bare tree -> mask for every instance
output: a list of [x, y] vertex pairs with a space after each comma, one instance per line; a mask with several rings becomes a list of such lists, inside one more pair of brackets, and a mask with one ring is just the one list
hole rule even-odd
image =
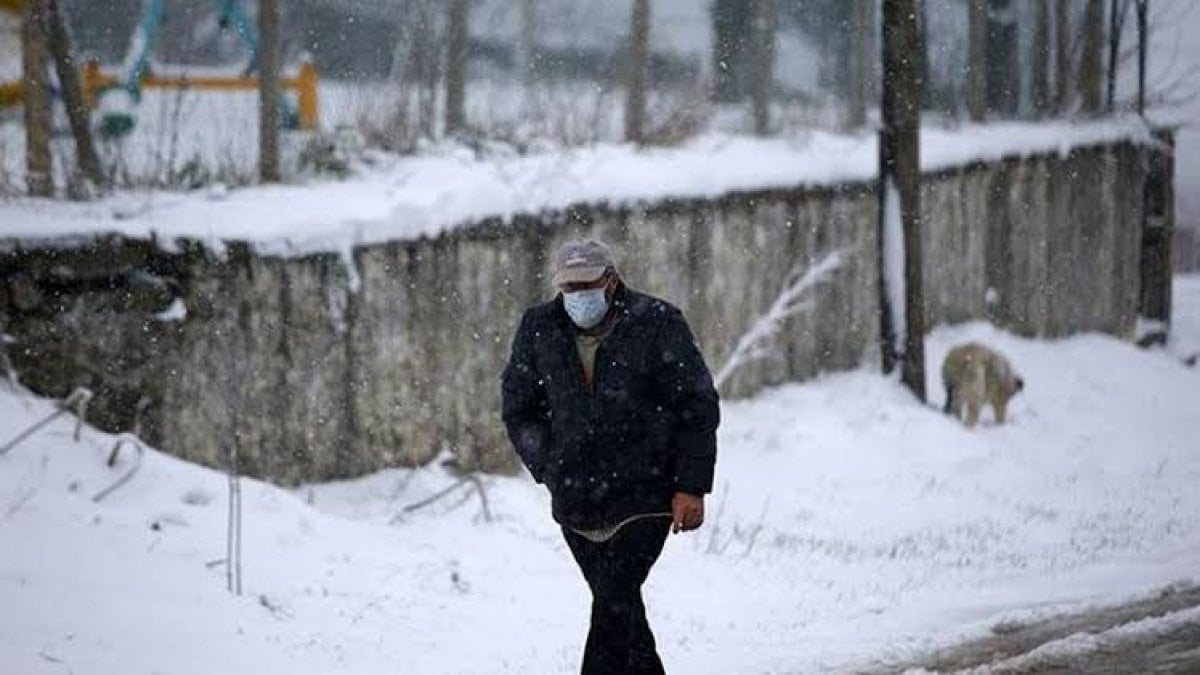
[[713, 40], [712, 46], [713, 92], [714, 99], [719, 102], [728, 103], [744, 100], [749, 89], [748, 80], [750, 43], [753, 38], [753, 17], [755, 4], [746, 0], [713, 0], [710, 6]]
[[625, 139], [629, 142], [640, 143], [644, 140], [649, 51], [650, 15], [650, 0], [634, 0], [632, 11], [626, 65]]
[[26, 182], [28, 193], [33, 196], [48, 197], [53, 196], [54, 188], [50, 142], [51, 134], [51, 96], [47, 68], [49, 57], [45, 34], [42, 29], [43, 19], [41, 2], [26, 2], [23, 10], [21, 31], [23, 80], [25, 101], [24, 120], [26, 143]]
[[770, 109], [773, 78], [776, 30], [778, 22], [778, 0], [756, 0], [754, 29], [755, 37], [755, 54], [752, 102], [755, 134], [766, 135], [770, 127]]
[[865, 126], [867, 119], [867, 104], [873, 72], [872, 61], [874, 57], [875, 14], [875, 0], [854, 0], [854, 15], [852, 27], [850, 62], [850, 82], [846, 126], [852, 130]]
[[1054, 10], [1055, 46], [1055, 104], [1056, 112], [1061, 115], [1069, 111], [1073, 102], [1071, 82], [1071, 76], [1074, 60], [1074, 34], [1071, 13], [1072, 0], [1055, 0]]
[[445, 82], [445, 133], [449, 135], [455, 134], [465, 129], [466, 123], [465, 103], [468, 36], [468, 0], [449, 0], [447, 17], [447, 56]]
[[747, 364], [778, 353], [777, 338], [787, 319], [812, 309], [813, 305], [808, 296], [819, 286], [827, 282], [837, 270], [845, 264], [847, 252], [843, 250], [835, 250], [825, 255], [819, 262], [806, 268], [797, 265], [789, 274], [779, 294], [765, 313], [757, 318], [748, 330], [740, 336], [732, 351], [714, 377], [714, 385], [720, 391], [736, 371]]
[[968, 48], [969, 54], [967, 70], [967, 106], [970, 119], [975, 122], [983, 121], [986, 115], [987, 35], [987, 0], [969, 0], [968, 11]]
[[1052, 47], [1050, 37], [1050, 8], [1046, 0], [1040, 0], [1034, 3], [1035, 7], [1032, 64], [1032, 103], [1035, 116], [1043, 117], [1050, 113], [1052, 103], [1050, 87], [1050, 60]]
[[1103, 101], [1102, 86], [1103, 81], [1104, 15], [1104, 0], [1087, 0], [1083, 21], [1083, 41], [1080, 61], [1078, 82], [1081, 108], [1087, 114], [1098, 115], [1102, 110]]
[[418, 126], [422, 135], [429, 139], [435, 135], [436, 125], [437, 93], [441, 67], [437, 45], [440, 31], [434, 13], [434, 0], [415, 0], [417, 15], [417, 24], [413, 37], [411, 49], [412, 71], [417, 82], [418, 104]]
[[280, 29], [278, 0], [258, 0], [258, 21], [260, 37], [258, 62], [259, 78], [259, 172], [262, 183], [281, 181], [280, 158], [280, 126], [281, 112], [279, 96]]
[[525, 87], [531, 89], [537, 81], [537, 63], [539, 56], [538, 0], [522, 0], [522, 25], [520, 57], [520, 71]]
[[78, 166], [92, 186], [103, 187], [106, 181], [91, 133], [90, 114], [84, 98], [77, 67], [72, 53], [70, 36], [59, 0], [44, 0], [44, 19], [48, 45], [54, 61], [69, 124], [74, 141]]
[[[882, 128], [880, 132], [880, 182], [879, 186], [880, 250], [879, 255], [882, 359], [885, 372], [893, 370], [898, 359], [902, 361], [902, 381], [920, 400], [925, 401], [924, 352], [924, 308], [921, 246], [919, 172], [919, 122], [923, 83], [923, 75], [911, 55], [923, 51], [918, 23], [917, 0], [883, 0], [883, 65]], [[902, 313], [895, 305], [901, 302], [905, 305]], [[895, 286], [903, 284], [903, 294]]]
[[1121, 0], [1109, 0], [1109, 23], [1108, 40], [1109, 52], [1106, 72], [1107, 78], [1105, 110], [1111, 114], [1115, 106], [1115, 98], [1122, 27], [1122, 17]]
[[1021, 80], [1019, 28], [1018, 14], [1014, 0], [988, 0], [985, 61], [988, 71], [985, 79], [986, 107], [989, 112], [1010, 116], [1017, 114], [1021, 108]]
[[1136, 0], [1136, 6], [1138, 45], [1138, 78], [1136, 104], [1136, 108], [1139, 115], [1145, 114], [1147, 57], [1148, 51], [1148, 0]]

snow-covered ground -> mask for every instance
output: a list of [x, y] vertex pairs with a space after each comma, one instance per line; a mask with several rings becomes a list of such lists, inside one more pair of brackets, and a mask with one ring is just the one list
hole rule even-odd
[[[939, 330], [928, 340], [930, 364], [960, 339], [984, 339], [1008, 353], [1028, 384], [1014, 404], [1011, 425], [968, 431], [935, 410], [942, 394], [931, 373], [931, 405], [925, 408], [869, 368], [774, 390], [751, 400], [725, 403], [716, 484], [704, 530], [672, 538], [647, 587], [650, 614], [668, 671], [693, 673], [804, 673], [846, 669], [979, 635], [1001, 622], [1126, 600], [1174, 583], [1196, 583], [1200, 562], [1200, 369], [1184, 367], [1170, 350], [1143, 351], [1105, 336], [1088, 335], [1055, 342], [1029, 341], [978, 324]], [[244, 596], [225, 593], [224, 557], [227, 485], [222, 475], [152, 451], [133, 480], [99, 504], [90, 497], [129, 467], [130, 456], [107, 468], [111, 437], [88, 428], [76, 445], [71, 420], [61, 419], [0, 459], [0, 669], [7, 673], [357, 673], [568, 673], [576, 669], [587, 620], [587, 591], [547, 513], [547, 496], [527, 478], [487, 478], [488, 523], [478, 496], [464, 489], [407, 514], [404, 509], [454, 481], [435, 466], [286, 491], [251, 481], [244, 482]], [[0, 443], [52, 410], [51, 403], [0, 388]], [[1177, 282], [1176, 343], [1200, 345], [1200, 277]]]

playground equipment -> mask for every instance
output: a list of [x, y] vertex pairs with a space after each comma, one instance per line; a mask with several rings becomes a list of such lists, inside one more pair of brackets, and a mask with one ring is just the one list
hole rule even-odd
[[[214, 91], [257, 91], [259, 84], [254, 74], [257, 69], [259, 42], [257, 27], [237, 0], [213, 0], [221, 27], [231, 26], [246, 46], [249, 59], [238, 75], [160, 75], [152, 72], [150, 60], [155, 41], [166, 12], [166, 0], [146, 0], [138, 26], [131, 38], [128, 53], [121, 69], [115, 72], [106, 71], [94, 60], [84, 65], [82, 80], [85, 101], [98, 115], [97, 125], [101, 134], [107, 137], [120, 137], [132, 130], [136, 122], [136, 110], [144, 89], [184, 89]], [[287, 97], [282, 97], [281, 113], [283, 128], [290, 129], [315, 130], [318, 126], [317, 70], [311, 62], [304, 61], [293, 77], [280, 77], [280, 89], [295, 92], [295, 104]], [[22, 104], [25, 97], [22, 81], [0, 81], [0, 108]], [[19, 14], [25, 0], [0, 0], [0, 10]]]
[[[140, 102], [143, 88], [157, 88], [235, 91], [257, 91], [259, 81], [251, 75], [258, 69], [259, 38], [256, 26], [237, 0], [213, 0], [221, 28], [231, 26], [246, 46], [250, 58], [239, 76], [157, 76], [151, 73], [150, 58], [156, 38], [166, 12], [166, 0], [146, 0], [139, 24], [132, 37], [124, 65], [119, 74], [102, 72], [98, 64], [90, 63], [86, 66], [83, 79], [85, 99], [99, 112], [99, 127], [101, 134], [110, 137], [119, 137], [129, 132], [134, 126], [136, 106]], [[283, 127], [287, 129], [316, 129], [318, 120], [315, 66], [306, 61], [295, 78], [280, 78], [280, 88], [297, 90], [297, 102], [294, 106], [287, 97], [282, 97], [281, 111]], [[0, 0], [15, 3], [21, 0]]]

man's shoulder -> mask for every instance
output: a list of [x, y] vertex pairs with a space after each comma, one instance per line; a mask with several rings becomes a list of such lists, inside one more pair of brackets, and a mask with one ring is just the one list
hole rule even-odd
[[553, 320], [556, 316], [558, 311], [557, 299], [551, 299], [551, 300], [535, 304], [527, 308], [524, 314], [522, 323], [526, 325], [542, 326]]
[[629, 315], [650, 321], [660, 321], [672, 315], [681, 316], [681, 311], [667, 300], [645, 293], [626, 288], [626, 301]]

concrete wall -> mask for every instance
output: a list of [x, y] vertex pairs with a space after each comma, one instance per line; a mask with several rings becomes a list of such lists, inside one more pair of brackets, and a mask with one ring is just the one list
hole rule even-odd
[[[566, 239], [592, 235], [614, 244], [629, 284], [665, 297], [683, 309], [713, 370], [721, 365], [739, 336], [779, 293], [790, 271], [838, 248], [847, 251], [847, 263], [815, 297], [812, 311], [787, 322], [776, 355], [738, 371], [726, 395], [746, 396], [765, 386], [848, 368], [874, 358], [877, 329], [877, 200], [870, 184], [734, 194], [715, 200], [671, 200], [634, 206], [581, 205], [541, 217], [476, 223], [440, 237], [357, 248], [353, 253], [357, 285], [338, 254], [283, 259], [255, 256], [246, 245], [233, 245], [222, 257], [186, 241], [172, 254], [155, 243], [111, 238], [70, 246], [53, 241], [32, 249], [8, 241], [0, 258], [0, 319], [18, 342], [8, 349], [24, 381], [41, 393], [61, 396], [78, 383], [97, 390], [96, 421], [109, 430], [137, 428], [150, 442], [180, 456], [219, 467], [235, 445], [248, 472], [286, 483], [354, 475], [391, 465], [422, 463], [444, 450], [493, 467], [512, 460], [498, 420], [498, 379], [521, 310], [548, 296], [551, 253]], [[1026, 335], [1056, 336], [1093, 329], [1131, 337], [1137, 302], [1143, 148], [1122, 145], [1078, 150], [1066, 157], [1037, 157], [945, 171], [924, 178], [923, 206], [928, 324], [989, 318]], [[154, 318], [177, 295], [189, 309], [183, 322]]]

